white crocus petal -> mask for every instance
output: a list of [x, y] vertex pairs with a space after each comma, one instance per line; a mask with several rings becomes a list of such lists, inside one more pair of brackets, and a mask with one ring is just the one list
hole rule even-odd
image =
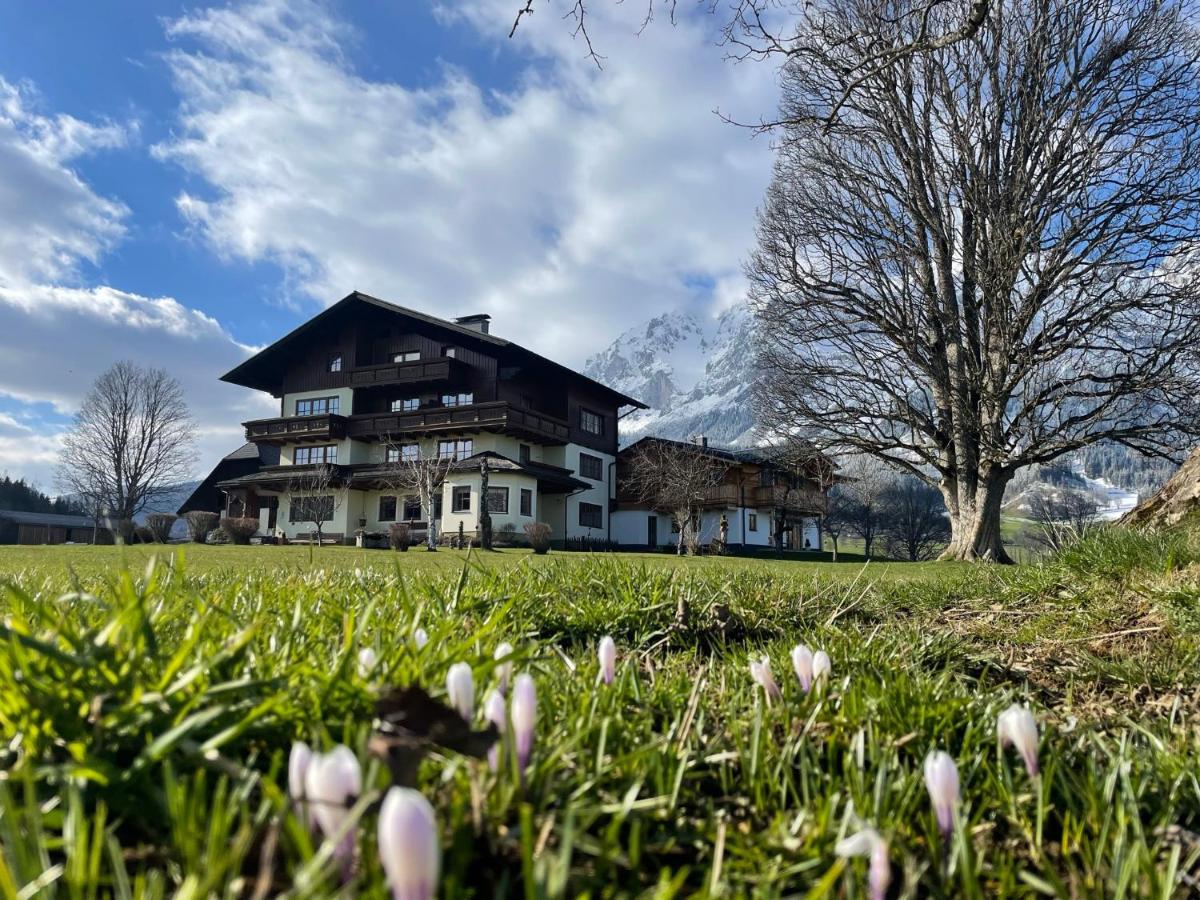
[[304, 741], [296, 741], [290, 750], [288, 766], [288, 784], [289, 794], [293, 801], [298, 802], [303, 801], [306, 792], [305, 777], [314, 756], [310, 748]]
[[1039, 740], [1037, 722], [1029, 709], [1018, 704], [1014, 704], [999, 715], [997, 722], [997, 733], [1002, 747], [1013, 746], [1021, 756], [1030, 778], [1038, 775], [1038, 744]]
[[615, 672], [617, 653], [615, 642], [611, 636], [605, 636], [600, 640], [598, 648], [598, 656], [601, 680], [607, 685], [612, 683], [615, 678]]
[[823, 676], [827, 677], [831, 675], [832, 671], [831, 661], [829, 655], [823, 650], [819, 650], [814, 653], [812, 663], [812, 675], [814, 683]]
[[942, 750], [928, 754], [924, 764], [924, 776], [927, 789], [943, 836], [948, 836], [953, 829], [954, 819], [959, 801], [959, 777], [957, 767], [952, 758]]
[[761, 660], [751, 661], [750, 666], [751, 675], [755, 682], [763, 687], [767, 699], [768, 705], [773, 701], [782, 699], [782, 693], [771, 672], [770, 661], [767, 656], [763, 656]]
[[[358, 760], [349, 748], [339, 745], [328, 753], [314, 755], [307, 769], [305, 781], [306, 795], [314, 820], [327, 839], [332, 838], [343, 824], [353, 801], [361, 792], [361, 770]], [[348, 871], [355, 845], [355, 836], [352, 828], [335, 847], [334, 854], [342, 863], [344, 873]]]
[[843, 858], [858, 857], [869, 857], [868, 887], [871, 900], [883, 900], [891, 880], [891, 873], [887, 842], [872, 828], [865, 828], [860, 831], [839, 841], [835, 847], [835, 854]]
[[501, 736], [491, 747], [488, 752], [489, 767], [494, 771], [498, 768], [499, 753], [503, 738], [507, 728], [507, 713], [504, 695], [498, 690], [492, 690], [484, 704], [484, 713], [487, 721], [494, 725]]
[[466, 721], [470, 722], [473, 718], [474, 706], [474, 688], [473, 675], [470, 665], [464, 662], [460, 662], [451, 666], [446, 676], [446, 687], [450, 705], [457, 710]]
[[513, 646], [507, 642], [501, 642], [494, 651], [494, 658], [499, 664], [495, 667], [499, 683], [500, 692], [506, 695], [513, 666], [513, 662], [509, 659], [513, 652]]
[[806, 694], [810, 691], [813, 679], [813, 654], [809, 647], [803, 644], [798, 644], [791, 653], [793, 667], [802, 689]]
[[376, 655], [374, 650], [370, 647], [363, 647], [358, 654], [358, 672], [361, 678], [368, 676], [375, 667], [376, 663]]
[[532, 677], [525, 672], [515, 678], [511, 709], [511, 722], [513, 731], [515, 748], [520, 769], [524, 771], [531, 755], [534, 739], [537, 713], [536, 708], [536, 688]]
[[426, 630], [422, 628], [416, 628], [413, 633], [412, 636], [414, 643], [418, 650], [424, 648], [428, 641], [428, 636]]
[[394, 900], [431, 900], [436, 894], [439, 875], [441, 854], [437, 823], [432, 807], [423, 795], [412, 789], [392, 786], [386, 794], [381, 807], [378, 822], [378, 838], [380, 857]]

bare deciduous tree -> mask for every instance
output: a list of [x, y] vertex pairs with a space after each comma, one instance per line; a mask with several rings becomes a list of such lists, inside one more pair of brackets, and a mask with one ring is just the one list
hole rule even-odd
[[885, 538], [888, 554], [891, 558], [918, 561], [934, 558], [950, 537], [950, 527], [943, 498], [938, 490], [925, 482], [912, 476], [900, 476], [884, 491], [883, 500]]
[[391, 459], [384, 464], [382, 480], [389, 488], [395, 490], [402, 496], [416, 496], [427, 519], [426, 544], [427, 551], [436, 551], [438, 538], [436, 518], [434, 514], [435, 501], [440, 494], [444, 481], [454, 461], [453, 457], [442, 457], [410, 452], [406, 456], [405, 445], [388, 441], [386, 456]]
[[883, 529], [885, 516], [884, 497], [895, 478], [895, 473], [871, 457], [859, 456], [853, 458], [846, 463], [843, 470], [843, 480], [837, 487], [841, 509], [840, 513], [844, 520], [846, 527], [864, 542], [864, 556], [871, 557], [876, 539]]
[[683, 555], [686, 546], [692, 552], [697, 537], [694, 523], [705, 501], [721, 482], [728, 468], [722, 461], [698, 445], [647, 437], [636, 445], [629, 457], [627, 474], [624, 480], [625, 489], [656, 511], [671, 515], [678, 530], [677, 555]]
[[129, 361], [119, 361], [100, 376], [86, 396], [64, 439], [57, 474], [59, 489], [76, 496], [97, 519], [103, 512], [111, 520], [129, 522], [149, 505], [172, 494], [177, 484], [187, 478], [191, 468], [194, 425], [179, 382], [163, 369], [144, 369]]
[[[993, 5], [977, 33], [947, 46], [904, 56], [860, 81], [855, 59], [920, 36], [908, 14], [918, 0], [826, 0], [826, 15], [841, 23], [832, 32], [811, 31], [784, 70], [783, 141], [748, 272], [759, 325], [758, 412], [767, 425], [829, 445], [869, 453], [940, 487], [953, 525], [946, 558], [1008, 560], [998, 527], [1004, 488], [1016, 471], [1105, 439], [1153, 454], [1175, 454], [1200, 432], [1200, 273], [1189, 259], [1200, 236], [1200, 46], [1183, 5], [1167, 0], [1019, 0]], [[961, 5], [930, 8], [927, 27], [941, 32]], [[852, 88], [835, 122], [817, 123]]]
[[337, 511], [345, 501], [346, 489], [340, 482], [336, 466], [321, 463], [304, 467], [289, 478], [288, 487], [290, 506], [289, 520], [312, 524], [317, 547], [322, 544], [325, 524], [335, 519]]
[[1034, 536], [1038, 543], [1051, 550], [1057, 550], [1091, 532], [1100, 521], [1098, 504], [1093, 496], [1086, 492], [1069, 488], [1053, 489], [1045, 487], [1031, 488], [1029, 499], [1029, 518], [1037, 527]]
[[[824, 40], [834, 44], [849, 44], [853, 36], [839, 31], [845, 23], [822, 3], [811, 0], [695, 0], [695, 5], [721, 17], [721, 38], [733, 59], [797, 58], [806, 53], [813, 32], [821, 33]], [[838, 101], [820, 115], [820, 121], [832, 122], [856, 88], [870, 78], [884, 73], [890, 66], [907, 56], [944, 48], [974, 36], [982, 27], [994, 0], [966, 0], [949, 5], [948, 0], [919, 0], [907, 3], [888, 5], [897, 23], [907, 21], [912, 28], [895, 30], [892, 41], [878, 40], [863, 48], [858, 57], [846, 59], [846, 83]], [[594, 0], [562, 0], [563, 18], [571, 22], [574, 36], [585, 43], [587, 56], [601, 68], [603, 59], [593, 44], [587, 19]], [[674, 23], [680, 0], [644, 0], [641, 27], [644, 31], [660, 10]], [[535, 0], [520, 0], [509, 35], [512, 39], [523, 20], [535, 11]], [[935, 15], [935, 11], [948, 5], [957, 7], [951, 16]], [[782, 123], [762, 123], [768, 129]], [[610, 0], [618, 5], [624, 0]]]

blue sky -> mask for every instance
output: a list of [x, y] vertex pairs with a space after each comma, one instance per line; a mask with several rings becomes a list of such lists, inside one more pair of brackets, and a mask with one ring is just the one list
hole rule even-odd
[[719, 121], [715, 108], [749, 120], [769, 113], [775, 101], [775, 75], [765, 66], [727, 64], [713, 41], [713, 21], [699, 13], [637, 33], [642, 9], [596, 3], [592, 37], [607, 59], [600, 71], [547, 0], [509, 41], [514, 0], [465, 0], [452, 4], [257, 0], [210, 6], [143, 0], [12, 4], [0, 5], [0, 207], [0, 368], [0, 469], [51, 488], [59, 436], [93, 377], [120, 357], [166, 367], [182, 380], [200, 427], [196, 476], [239, 442], [240, 422], [271, 408], [271, 401], [218, 383], [223, 370], [355, 288], [439, 315], [490, 312], [497, 332], [574, 366], [623, 331], [662, 311], [684, 307], [711, 312], [742, 293], [740, 266], [752, 241], [754, 211], [770, 174], [767, 142]]

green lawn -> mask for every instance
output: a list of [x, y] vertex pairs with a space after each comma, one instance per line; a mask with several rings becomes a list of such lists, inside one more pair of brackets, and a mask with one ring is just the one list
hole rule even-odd
[[[1151, 537], [1113, 531], [1040, 564], [1013, 568], [566, 554], [359, 551], [289, 547], [184, 547], [181, 558], [151, 548], [0, 548], [4, 649], [0, 656], [0, 893], [28, 897], [386, 896], [375, 832], [379, 800], [391, 783], [388, 767], [370, 752], [374, 702], [386, 685], [422, 685], [441, 699], [449, 666], [464, 661], [474, 670], [476, 723], [499, 674], [492, 653], [503, 640], [515, 645], [515, 671], [533, 676], [539, 704], [529, 770], [519, 773], [506, 740], [501, 770], [448, 749], [432, 749], [415, 773], [415, 785], [432, 805], [439, 825], [443, 896], [760, 896], [865, 897], [866, 862], [836, 856], [837, 840], [870, 825], [887, 839], [893, 896], [1189, 896], [1200, 872], [1200, 728], [1200, 542], [1186, 534]], [[288, 752], [297, 739], [324, 751], [344, 743], [362, 763], [364, 785], [344, 830], [354, 836], [354, 860], [343, 870], [286, 797]], [[939, 835], [922, 779], [922, 760], [935, 748], [953, 755], [962, 780], [962, 804], [953, 834]], [[1035, 780], [996, 742], [996, 716], [1014, 701], [1029, 704], [1041, 727], [1041, 775]], [[830, 653], [833, 675], [805, 696], [791, 671], [790, 651], [799, 640]], [[770, 706], [749, 675], [749, 662], [766, 654], [784, 695]], [[604, 634], [614, 637], [619, 651], [616, 682], [599, 685], [595, 646]], [[371, 648], [376, 663], [359, 672], [361, 649]], [[429, 632], [423, 649], [412, 640], [417, 627]]]

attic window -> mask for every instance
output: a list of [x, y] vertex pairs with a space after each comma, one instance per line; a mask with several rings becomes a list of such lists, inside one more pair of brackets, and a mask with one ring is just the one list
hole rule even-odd
[[343, 367], [343, 358], [341, 353], [330, 355], [328, 362], [327, 371], [330, 372], [341, 372]]

